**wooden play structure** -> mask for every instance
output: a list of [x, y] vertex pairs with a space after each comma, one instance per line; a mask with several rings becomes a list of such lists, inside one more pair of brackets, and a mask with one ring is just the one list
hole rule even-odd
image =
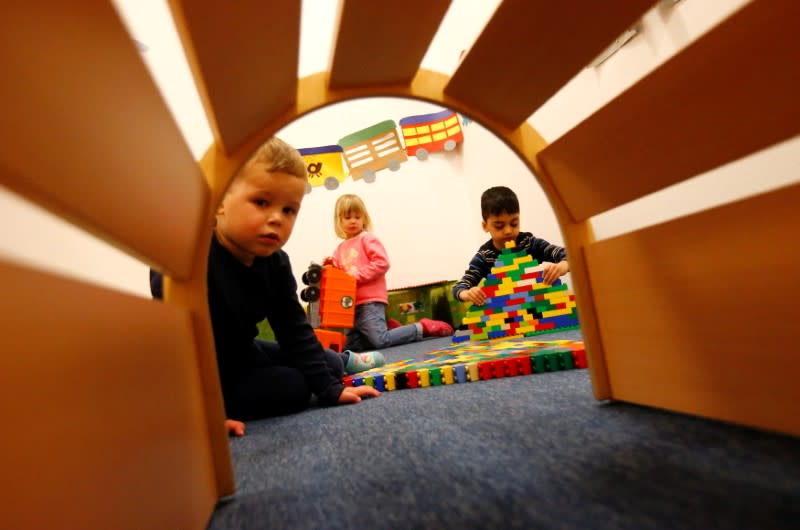
[[450, 3], [446, 0], [408, 0], [388, 17], [380, 1], [342, 0], [330, 70], [298, 79], [300, 2], [169, 1], [216, 139], [198, 164], [191, 153], [112, 4], [106, 1], [64, 2], [44, 1], [6, 3], [0, 10], [2, 48], [0, 184], [165, 273], [165, 302], [150, 301], [0, 260], [0, 408], [3, 412], [1, 528], [204, 528], [219, 499], [235, 491], [206, 300], [205, 279], [212, 215], [232, 175], [261, 142], [297, 117], [331, 103], [367, 96], [411, 97], [431, 101], [482, 122], [524, 160], [548, 196], [559, 221], [568, 251], [595, 397], [641, 404], [796, 435], [800, 434], [798, 342], [800, 185], [796, 184], [600, 241], [594, 239], [591, 217], [798, 135], [800, 131], [800, 5], [793, 0], [755, 0], [745, 5], [549, 146], [525, 120], [657, 1], [641, 0], [572, 3], [547, 0], [507, 0], [500, 5], [452, 77], [418, 68]]

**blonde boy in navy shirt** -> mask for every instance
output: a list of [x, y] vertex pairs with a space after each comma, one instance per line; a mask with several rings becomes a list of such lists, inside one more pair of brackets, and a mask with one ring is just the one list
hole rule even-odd
[[[346, 366], [341, 354], [322, 348], [297, 297], [297, 287], [288, 256], [282, 249], [292, 233], [306, 189], [307, 175], [304, 162], [296, 150], [276, 137], [263, 144], [234, 178], [216, 212], [216, 222], [208, 259], [208, 296], [226, 417], [237, 420], [249, 420], [301, 411], [308, 407], [311, 394], [315, 394], [322, 405], [357, 403], [363, 398], [379, 396], [379, 392], [370, 386], [345, 387], [340, 380]], [[257, 322], [267, 319], [276, 335], [277, 344], [258, 340]], [[154, 295], [160, 294], [160, 275], [151, 273], [151, 289]], [[243, 425], [228, 420], [227, 427], [235, 434], [243, 434]], [[351, 359], [371, 363], [360, 354], [350, 354]]]

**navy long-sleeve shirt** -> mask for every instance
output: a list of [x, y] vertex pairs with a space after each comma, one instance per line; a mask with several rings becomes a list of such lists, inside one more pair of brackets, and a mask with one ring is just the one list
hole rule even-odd
[[[459, 300], [459, 293], [478, 285], [483, 278], [487, 277], [501, 251], [495, 248], [491, 239], [480, 247], [470, 262], [468, 267], [463, 276], [453, 287], [452, 292], [455, 299]], [[515, 244], [518, 249], [523, 249], [540, 263], [545, 261], [557, 263], [566, 259], [566, 252], [564, 248], [550, 243], [545, 240], [535, 237], [532, 233], [521, 232], [516, 236]]]
[[[267, 257], [257, 257], [249, 268], [238, 260], [213, 237], [208, 260], [208, 297], [222, 391], [226, 401], [235, 395], [232, 390], [239, 378], [244, 377], [255, 364], [258, 353], [253, 341], [258, 335], [257, 324], [267, 317], [281, 350], [290, 353], [291, 365], [303, 373], [312, 392], [316, 394], [321, 404], [335, 404], [344, 388], [341, 382], [332, 376], [326, 364], [323, 350], [297, 297], [297, 287], [288, 255], [281, 250]], [[151, 289], [154, 297], [161, 297], [161, 279], [159, 273], [151, 274]]]

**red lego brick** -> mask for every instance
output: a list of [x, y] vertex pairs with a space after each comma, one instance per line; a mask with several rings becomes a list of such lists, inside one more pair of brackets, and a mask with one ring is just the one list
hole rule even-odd
[[506, 372], [505, 363], [503, 359], [488, 361], [491, 365], [492, 372], [495, 378], [501, 378], [506, 376]]
[[587, 368], [588, 364], [586, 356], [586, 353], [584, 349], [577, 350], [573, 350], [572, 353], [575, 368]]
[[524, 375], [528, 375], [532, 374], [532, 364], [530, 356], [520, 356], [514, 358], [517, 362], [517, 366], [519, 373]]
[[478, 363], [478, 368], [479, 376], [481, 380], [487, 380], [493, 378], [493, 372], [491, 364], [490, 365], [491, 361], [483, 361]]
[[515, 358], [510, 358], [508, 359], [504, 359], [505, 372], [508, 377], [514, 377], [518, 375], [518, 367], [517, 362]]

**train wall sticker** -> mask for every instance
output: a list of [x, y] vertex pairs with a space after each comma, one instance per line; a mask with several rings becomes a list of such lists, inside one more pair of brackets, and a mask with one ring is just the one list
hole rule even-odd
[[307, 194], [314, 188], [322, 186], [329, 190], [335, 190], [349, 175], [355, 180], [363, 179], [367, 183], [375, 182], [377, 171], [385, 169], [396, 172], [411, 155], [422, 161], [426, 160], [431, 152], [452, 151], [463, 141], [463, 131], [458, 115], [452, 110], [447, 109], [439, 112], [404, 117], [399, 122], [399, 133], [397, 123], [392, 120], [386, 120], [352, 133], [338, 140], [338, 144], [298, 149], [307, 166], [308, 173]]

